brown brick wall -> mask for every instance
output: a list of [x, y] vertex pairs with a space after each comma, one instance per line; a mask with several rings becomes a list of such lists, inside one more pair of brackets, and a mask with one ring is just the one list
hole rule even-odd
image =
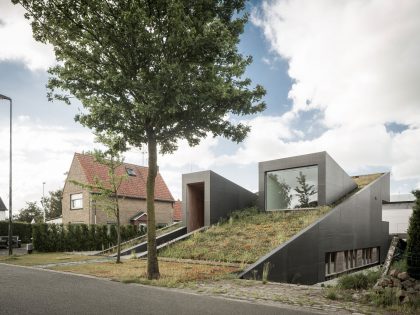
[[[62, 208], [64, 224], [70, 223], [78, 223], [95, 224], [95, 219], [94, 210], [90, 203], [90, 194], [87, 190], [83, 190], [80, 186], [70, 183], [70, 179], [81, 182], [87, 182], [80, 164], [76, 158], [74, 158], [71, 165], [66, 183], [63, 190]], [[126, 198], [120, 198], [121, 224], [130, 224], [129, 219], [140, 211], [146, 212], [146, 200], [142, 199]], [[172, 214], [173, 210], [171, 202], [167, 202], [155, 201], [156, 224], [167, 224], [172, 223]], [[70, 210], [70, 194], [83, 193], [83, 209], [75, 210]], [[96, 224], [105, 224], [108, 222], [115, 222], [115, 218], [111, 215], [107, 215], [98, 205], [96, 212]]]
[[[147, 212], [146, 201], [142, 199], [126, 198], [121, 198], [119, 202], [120, 208], [120, 216], [122, 224], [128, 224], [130, 223], [129, 219], [140, 211]], [[167, 224], [172, 223], [172, 211], [173, 211], [171, 202], [165, 202], [155, 201], [156, 224]], [[108, 222], [115, 222], [115, 218], [111, 215], [107, 215], [104, 211], [100, 210], [100, 206], [98, 205], [96, 213], [96, 224], [105, 224]]]
[[[89, 224], [92, 223], [89, 219], [89, 193], [85, 191], [80, 187], [70, 182], [70, 180], [73, 180], [81, 182], [87, 182], [84, 175], [80, 164], [76, 158], [73, 159], [68, 175], [63, 191], [62, 207], [63, 223], [66, 224], [72, 222], [72, 223], [81, 222]], [[83, 193], [83, 209], [73, 210], [70, 209], [70, 195], [76, 193]]]

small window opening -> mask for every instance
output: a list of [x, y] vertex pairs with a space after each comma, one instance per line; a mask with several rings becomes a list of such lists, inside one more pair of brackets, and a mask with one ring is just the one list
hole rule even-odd
[[130, 168], [126, 168], [127, 174], [130, 176], [136, 176], [136, 174], [134, 170], [135, 169]]

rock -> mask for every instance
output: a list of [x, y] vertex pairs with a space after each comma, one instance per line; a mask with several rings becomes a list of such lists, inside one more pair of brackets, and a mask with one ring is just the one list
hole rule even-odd
[[392, 286], [397, 288], [401, 288], [401, 281], [397, 278], [393, 278], [392, 281]]
[[394, 269], [390, 271], [389, 274], [389, 275], [393, 277], [397, 277], [398, 275], [398, 270]]
[[420, 283], [417, 283], [417, 281], [414, 287], [414, 290], [420, 292]]
[[377, 284], [378, 285], [374, 285], [373, 288], [373, 290], [376, 292], [380, 292], [384, 290], [382, 286]]
[[395, 296], [402, 302], [405, 297], [407, 296], [406, 292], [400, 289], [396, 291]]
[[392, 286], [392, 283], [390, 279], [386, 278], [383, 278], [378, 281], [378, 285], [382, 287], [386, 287], [390, 285], [391, 284]]
[[405, 304], [409, 303], [411, 299], [410, 298], [409, 296], [405, 296], [402, 300], [402, 303]]
[[355, 293], [352, 295], [352, 299], [357, 301], [358, 300], [362, 299], [361, 298], [361, 296], [359, 294]]
[[408, 289], [407, 287], [407, 293], [410, 294], [415, 294], [416, 292], [416, 291], [413, 287], [409, 287]]
[[408, 288], [412, 288], [414, 285], [414, 283], [407, 279], [408, 280], [406, 280], [401, 283], [403, 288], [408, 289]]
[[407, 272], [403, 272], [399, 273], [397, 277], [402, 281], [404, 281], [408, 279], [409, 277]]

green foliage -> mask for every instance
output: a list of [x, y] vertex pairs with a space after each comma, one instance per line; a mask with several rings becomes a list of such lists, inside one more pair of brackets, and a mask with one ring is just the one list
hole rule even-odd
[[310, 202], [310, 197], [315, 194], [317, 193], [317, 192], [314, 185], [309, 185], [306, 181], [306, 175], [305, 175], [301, 172], [299, 172], [299, 176], [296, 177], [296, 178], [298, 182], [299, 186], [295, 187], [295, 190], [297, 193], [300, 205], [296, 206], [302, 208], [310, 207], [312, 206]]
[[62, 189], [59, 189], [55, 191], [50, 191], [48, 196], [41, 198], [41, 203], [43, 207], [46, 211], [46, 220], [49, 220], [57, 218], [61, 216], [62, 214]]
[[337, 289], [333, 287], [329, 287], [331, 288], [327, 288], [325, 292], [325, 297], [328, 299], [333, 300], [337, 300], [339, 296], [337, 292]]
[[268, 278], [270, 270], [270, 262], [265, 262], [263, 266], [262, 279], [263, 284], [266, 284], [268, 282]]
[[380, 276], [380, 271], [367, 271], [365, 272], [360, 272], [352, 274], [344, 275], [338, 279], [338, 286], [342, 289], [351, 289], [358, 290], [372, 288]]
[[14, 220], [18, 221], [23, 222], [31, 223], [33, 219], [34, 219], [36, 223], [44, 222], [43, 221], [43, 214], [42, 209], [38, 206], [36, 202], [26, 202], [26, 207], [21, 209], [18, 215], [14, 216]]
[[420, 279], [420, 190], [416, 190], [412, 192], [416, 198], [415, 204], [413, 208], [413, 212], [410, 218], [409, 223], [409, 227], [407, 233], [407, 271], [413, 278]]
[[50, 1], [38, 0], [12, 0], [20, 4], [27, 10], [26, 16], [31, 22], [34, 38], [42, 42], [48, 42], [54, 46], [56, 56], [60, 63], [49, 70], [51, 75], [48, 85], [50, 89], [49, 97], [69, 102], [68, 92], [78, 98], [87, 110], [76, 118], [83, 124], [98, 131], [112, 131], [124, 135], [126, 140], [134, 146], [145, 144], [151, 136], [159, 143], [163, 152], [170, 152], [176, 148], [178, 138], [185, 138], [193, 146], [209, 131], [240, 142], [249, 130], [247, 126], [233, 123], [225, 119], [227, 114], [246, 115], [261, 112], [266, 106], [260, 101], [265, 92], [261, 86], [252, 84], [251, 80], [243, 76], [248, 65], [252, 62], [252, 58], [238, 53], [237, 45], [249, 16], [237, 13], [245, 8], [245, 0], [209, 2], [178, 0], [159, 1], [63, 0]]
[[370, 291], [366, 298], [369, 302], [376, 306], [381, 307], [386, 307], [400, 304], [399, 298], [397, 297], [396, 293], [396, 289], [390, 288], [384, 288], [384, 290], [378, 292], [376, 291]]
[[[68, 224], [69, 225], [49, 224], [40, 223], [32, 225], [32, 234], [34, 247], [37, 251], [44, 252], [77, 251], [101, 250], [111, 245], [115, 245], [117, 242], [116, 227], [114, 226], [110, 228], [108, 233], [108, 226], [104, 225]], [[138, 236], [140, 232], [135, 227], [129, 226], [124, 226], [123, 228], [125, 232], [122, 240], [125, 241], [134, 237]]]
[[[31, 242], [32, 232], [32, 225], [28, 223], [24, 222], [12, 222], [12, 227], [13, 235], [15, 236], [19, 236], [19, 239], [20, 237], [22, 243], [27, 243]], [[7, 236], [8, 234], [8, 221], [0, 221], [0, 236]]]

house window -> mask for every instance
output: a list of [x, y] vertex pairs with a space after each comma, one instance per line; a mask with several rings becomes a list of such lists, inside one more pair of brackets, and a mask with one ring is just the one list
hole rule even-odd
[[266, 210], [275, 210], [316, 207], [318, 204], [318, 166], [308, 166], [306, 167], [302, 167], [290, 169], [271, 171], [266, 173]]
[[70, 197], [70, 207], [72, 210], [77, 209], [82, 209], [83, 207], [83, 194], [81, 193], [77, 193], [79, 194], [71, 194]]
[[136, 176], [135, 170], [131, 168], [126, 168], [127, 174], [130, 176]]

